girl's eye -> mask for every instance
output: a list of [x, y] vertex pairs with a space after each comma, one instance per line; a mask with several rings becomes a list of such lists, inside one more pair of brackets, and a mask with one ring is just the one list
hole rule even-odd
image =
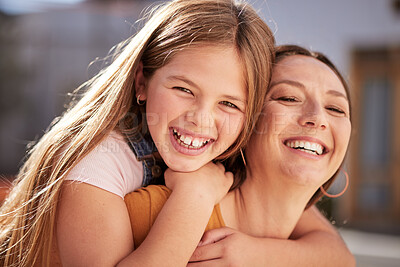
[[345, 113], [342, 109], [335, 107], [327, 107], [327, 110], [329, 110], [339, 114], [345, 114]]
[[221, 101], [220, 103], [228, 107], [232, 108], [239, 109], [236, 105], [230, 102], [226, 101]]
[[175, 89], [179, 90], [183, 92], [188, 93], [192, 95], [193, 95], [192, 91], [189, 90], [189, 89], [182, 87], [172, 87]]

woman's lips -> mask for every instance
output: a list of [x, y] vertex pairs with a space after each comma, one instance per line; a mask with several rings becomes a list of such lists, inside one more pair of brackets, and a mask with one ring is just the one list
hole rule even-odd
[[328, 150], [325, 144], [321, 141], [315, 138], [307, 137], [295, 137], [284, 140], [283, 144], [287, 147], [291, 149], [292, 151], [300, 153], [304, 155], [305, 154], [312, 156], [314, 158], [319, 158], [328, 152]]

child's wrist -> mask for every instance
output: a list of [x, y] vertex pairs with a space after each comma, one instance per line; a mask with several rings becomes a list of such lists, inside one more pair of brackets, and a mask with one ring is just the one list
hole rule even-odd
[[177, 184], [172, 190], [172, 194], [177, 195], [184, 201], [195, 201], [202, 204], [206, 205], [208, 204], [213, 206], [217, 203], [216, 197], [209, 188], [205, 188], [197, 187], [192, 184], [188, 185], [184, 184]]

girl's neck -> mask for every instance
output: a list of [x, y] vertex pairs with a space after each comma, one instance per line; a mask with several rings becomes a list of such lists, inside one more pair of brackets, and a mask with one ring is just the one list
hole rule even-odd
[[267, 179], [259, 175], [248, 176], [248, 177], [241, 187], [227, 194], [220, 204], [221, 212], [225, 222], [226, 226], [236, 229], [253, 236], [288, 239], [303, 212], [310, 195], [304, 193], [304, 189], [291, 185], [287, 185], [282, 180], [277, 177]]

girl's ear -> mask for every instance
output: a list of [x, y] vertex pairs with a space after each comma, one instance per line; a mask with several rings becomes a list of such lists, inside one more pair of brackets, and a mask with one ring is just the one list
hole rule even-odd
[[143, 72], [143, 64], [141, 60], [136, 71], [135, 80], [135, 86], [136, 94], [136, 98], [138, 98], [140, 94], [140, 99], [138, 100], [143, 100], [143, 101], [147, 99], [146, 84], [147, 80], [144, 75]]

